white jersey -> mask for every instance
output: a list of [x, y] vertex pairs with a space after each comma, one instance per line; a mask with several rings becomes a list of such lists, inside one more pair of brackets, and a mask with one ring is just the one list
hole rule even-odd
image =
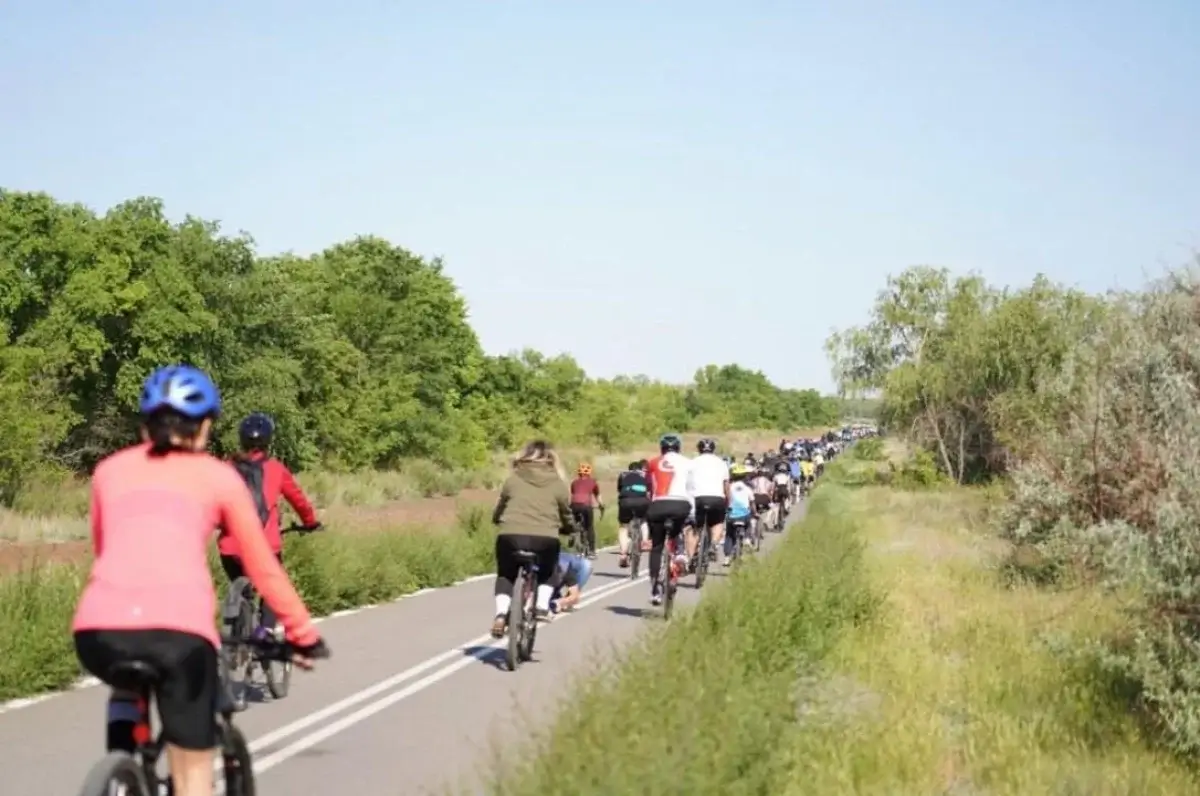
[[725, 483], [730, 480], [729, 468], [723, 460], [713, 453], [702, 454], [691, 460], [691, 475], [690, 492], [693, 497], [718, 497], [724, 499], [725, 495]]
[[819, 466], [824, 465], [824, 457], [820, 453], [816, 453], [812, 458], [814, 465]]
[[775, 472], [772, 478], [774, 484], [778, 486], [785, 486], [790, 484], [790, 473], [784, 472]]
[[681, 499], [691, 501], [689, 490], [690, 476], [692, 461], [680, 453], [669, 452], [652, 460], [649, 467], [649, 473], [652, 484], [652, 500], [671, 499]]

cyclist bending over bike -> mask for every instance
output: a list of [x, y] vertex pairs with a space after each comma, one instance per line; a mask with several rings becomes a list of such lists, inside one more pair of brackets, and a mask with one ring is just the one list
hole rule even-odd
[[574, 520], [581, 528], [585, 553], [589, 559], [596, 559], [595, 508], [603, 515], [604, 507], [598, 484], [593, 477], [592, 465], [582, 462], [577, 469], [577, 478], [570, 483], [571, 509]]
[[558, 456], [548, 442], [538, 440], [529, 443], [512, 463], [512, 471], [503, 485], [492, 519], [501, 529], [496, 538], [495, 551], [497, 575], [494, 591], [495, 612], [491, 632], [494, 638], [502, 638], [507, 627], [513, 584], [522, 567], [514, 554], [523, 550], [537, 555], [537, 576], [536, 609], [539, 619], [548, 616], [553, 589], [551, 585], [561, 548], [560, 532], [572, 526], [569, 494]]
[[629, 565], [630, 541], [630, 526], [645, 520], [650, 504], [650, 487], [647, 474], [648, 462], [643, 460], [636, 462], [630, 462], [627, 470], [619, 475], [617, 481], [619, 533], [618, 531], [620, 556], [619, 566], [626, 569]]
[[[305, 530], [316, 530], [321, 527], [311, 503], [286, 465], [268, 454], [275, 430], [274, 421], [267, 414], [255, 412], [243, 419], [239, 426], [240, 453], [232, 459], [233, 466], [245, 482], [255, 504], [263, 533], [274, 556], [283, 564], [281, 522], [278, 503], [281, 497], [287, 500], [299, 517]], [[223, 531], [217, 540], [222, 568], [231, 583], [246, 574], [241, 559], [241, 550], [237, 538]], [[264, 604], [262, 610], [262, 624], [255, 629], [253, 637], [259, 641], [271, 636], [278, 641], [281, 630], [269, 605]]]
[[558, 564], [552, 584], [555, 590], [555, 598], [551, 603], [552, 610], [556, 612], [571, 611], [580, 600], [582, 590], [593, 573], [593, 565], [583, 556], [564, 552], [559, 555]]
[[[112, 454], [99, 463], [92, 478], [90, 520], [95, 558], [72, 622], [76, 653], [83, 668], [104, 682], [117, 664], [135, 660], [152, 664], [158, 675], [155, 695], [175, 796], [210, 796], [213, 791], [213, 753], [217, 738], [216, 715], [219, 695], [218, 636], [215, 626], [216, 597], [207, 561], [207, 546], [218, 522], [238, 541], [248, 577], [280, 618], [288, 638], [298, 649], [297, 664], [305, 668], [329, 653], [303, 603], [267, 543], [252, 500], [239, 476], [225, 463], [205, 452], [213, 423], [220, 413], [219, 391], [204, 372], [188, 366], [168, 366], [155, 371], [145, 382], [139, 404], [142, 442]], [[114, 690], [108, 709], [107, 744], [109, 751], [135, 752], [133, 696]]]
[[666, 522], [673, 521], [676, 535], [681, 532], [692, 510], [688, 489], [691, 461], [681, 454], [682, 440], [676, 434], [666, 434], [660, 440], [660, 455], [649, 462], [648, 470], [651, 484], [651, 503], [647, 513], [651, 542], [649, 569], [651, 576], [651, 602], [655, 605], [661, 604], [665, 584], [658, 581], [667, 535]]

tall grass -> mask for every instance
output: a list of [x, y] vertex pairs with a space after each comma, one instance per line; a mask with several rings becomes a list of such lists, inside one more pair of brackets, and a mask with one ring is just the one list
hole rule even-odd
[[1135, 689], [1103, 664], [1099, 643], [1121, 629], [1121, 618], [1112, 596], [1090, 588], [1055, 593], [1006, 583], [998, 569], [1009, 547], [991, 532], [988, 515], [994, 509], [986, 492], [955, 487], [919, 492], [872, 487], [860, 489], [846, 516], [868, 543], [865, 570], [874, 590], [888, 597], [871, 619], [843, 636], [827, 658], [829, 669], [807, 718], [778, 739], [789, 786], [778, 793], [931, 794], [1195, 794], [1200, 784], [1180, 762], [1155, 749], [1137, 719]]

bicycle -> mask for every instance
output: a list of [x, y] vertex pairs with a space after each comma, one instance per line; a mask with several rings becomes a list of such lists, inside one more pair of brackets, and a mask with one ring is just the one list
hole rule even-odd
[[521, 663], [531, 660], [537, 629], [536, 604], [537, 576], [539, 569], [537, 565], [537, 554], [526, 550], [518, 550], [513, 555], [520, 565], [517, 577], [513, 582], [509, 615], [507, 626], [508, 642], [506, 650], [506, 662], [510, 671], [515, 672]]
[[[289, 694], [292, 665], [290, 658], [281, 660], [262, 657], [254, 652], [257, 648], [252, 635], [262, 619], [262, 600], [247, 577], [243, 576], [232, 581], [222, 608], [222, 622], [225, 627], [234, 663], [232, 668], [241, 672], [241, 683], [240, 696], [233, 698], [233, 709], [239, 713], [247, 708], [245, 695], [247, 687], [253, 683], [256, 666], [262, 669], [268, 690], [274, 700], [283, 699]], [[303, 534], [313, 532], [316, 528], [293, 524], [281, 530], [282, 534], [294, 532]]]
[[731, 541], [732, 553], [730, 557], [730, 562], [731, 566], [736, 566], [741, 559], [746, 536], [750, 533], [750, 521], [747, 519], [738, 519], [729, 523], [728, 533], [731, 535]]
[[[84, 796], [107, 796], [123, 786], [125, 796], [156, 796], [173, 791], [169, 773], [165, 778], [158, 775], [157, 765], [166, 745], [160, 731], [154, 732], [150, 707], [153, 693], [161, 678], [160, 670], [148, 662], [134, 659], [120, 662], [113, 666], [105, 679], [112, 687], [136, 695], [131, 699], [125, 698], [118, 701], [133, 701], [138, 717], [134, 728], [135, 752], [110, 751], [92, 766], [85, 778], [80, 794]], [[221, 756], [224, 793], [228, 796], [254, 796], [256, 790], [250, 750], [245, 737], [233, 722], [233, 701], [228, 678], [228, 652], [223, 642], [219, 656], [220, 676], [219, 703], [217, 709], [217, 748]], [[260, 655], [267, 658], [292, 660], [296, 648], [285, 642], [243, 641], [237, 643], [256, 645]]]
[[705, 583], [709, 568], [711, 548], [711, 531], [708, 525], [707, 516], [698, 529], [697, 558], [695, 565], [696, 589], [701, 589]]
[[638, 576], [640, 560], [642, 552], [641, 548], [643, 541], [648, 535], [646, 520], [635, 518], [628, 526], [630, 541], [630, 580], [636, 580]]
[[674, 518], [667, 518], [664, 523], [666, 534], [658, 581], [663, 587], [664, 620], [670, 620], [677, 589], [677, 577], [675, 572], [674, 561], [678, 548], [675, 530], [675, 522]]
[[[594, 558], [596, 553], [594, 538], [595, 534], [595, 528], [593, 524], [593, 531], [590, 538], [585, 529], [583, 512], [572, 508], [574, 527], [570, 543], [573, 549], [577, 550], [580, 554], [588, 558]], [[602, 521], [605, 513], [604, 508], [599, 507], [592, 510], [598, 513], [598, 519]]]

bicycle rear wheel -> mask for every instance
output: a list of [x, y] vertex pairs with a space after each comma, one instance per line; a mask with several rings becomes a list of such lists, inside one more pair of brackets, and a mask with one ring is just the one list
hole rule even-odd
[[666, 530], [662, 559], [660, 566], [660, 580], [662, 591], [664, 611], [664, 619], [669, 620], [672, 614], [675, 595], [675, 591], [671, 576], [673, 561], [677, 551], [671, 551], [674, 532], [673, 524], [668, 522]]
[[513, 585], [509, 612], [508, 633], [508, 641], [506, 653], [506, 662], [510, 671], [516, 671], [523, 659], [522, 655], [523, 637], [526, 625], [526, 592], [530, 584], [530, 578], [531, 574], [527, 568], [522, 566]]
[[151, 793], [140, 764], [131, 756], [123, 752], [110, 752], [92, 766], [87, 775], [80, 791], [80, 796], [110, 796], [114, 785], [124, 787], [126, 796], [158, 796]]
[[630, 545], [630, 560], [631, 580], [636, 580], [638, 576], [641, 555], [642, 531], [641, 521], [636, 519], [629, 527]]
[[709, 553], [711, 546], [711, 533], [708, 526], [704, 525], [701, 530], [700, 538], [698, 546], [698, 560], [696, 566], [696, 589], [702, 588], [705, 582], [709, 566]]

